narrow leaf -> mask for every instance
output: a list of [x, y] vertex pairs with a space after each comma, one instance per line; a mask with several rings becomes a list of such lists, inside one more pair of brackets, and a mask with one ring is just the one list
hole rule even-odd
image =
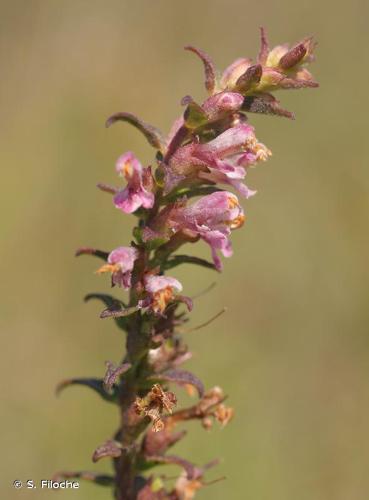
[[266, 31], [264, 27], [260, 27], [260, 40], [261, 38], [260, 45], [260, 49], [257, 60], [260, 64], [265, 65], [268, 57], [269, 51], [269, 44]]
[[118, 307], [114, 307], [108, 308], [102, 311], [99, 317], [103, 319], [108, 318], [112, 318], [116, 319], [119, 318], [123, 318], [133, 314], [139, 310], [141, 308], [138, 306], [135, 306], [127, 308]]
[[307, 79], [289, 78], [283, 78], [278, 84], [280, 88], [285, 89], [292, 89], [311, 88], [315, 88], [319, 87], [319, 85], [317, 81]]
[[113, 386], [117, 381], [120, 376], [121, 375], [130, 369], [132, 365], [129, 363], [124, 363], [120, 365], [116, 366], [111, 362], [107, 360], [106, 365], [107, 370], [103, 381], [105, 390], [110, 393], [113, 387]]
[[114, 485], [115, 481], [113, 476], [106, 475], [98, 473], [86, 471], [71, 472], [67, 471], [62, 471], [55, 474], [52, 479], [54, 481], [60, 481], [64, 479], [81, 479], [93, 482], [98, 485], [105, 486], [110, 486]]
[[[85, 296], [84, 301], [87, 302], [90, 300], [95, 299], [102, 301], [109, 309], [117, 311], [121, 311], [125, 306], [123, 302], [107, 294], [92, 293]], [[127, 328], [127, 318], [121, 317], [115, 317], [115, 321], [118, 327], [124, 330], [128, 329]]]
[[294, 114], [286, 110], [281, 107], [279, 101], [274, 98], [271, 94], [265, 94], [259, 94], [250, 96], [246, 96], [243, 103], [242, 110], [255, 113], [267, 114], [284, 117], [291, 119], [294, 119]]
[[227, 308], [224, 307], [223, 309], [219, 311], [216, 315], [212, 317], [204, 323], [201, 324], [186, 331], [189, 332], [197, 331], [209, 325], [210, 324], [227, 311]]
[[97, 186], [97, 188], [104, 192], [111, 194], [117, 194], [119, 190], [115, 187], [104, 183], [98, 183]]
[[176, 297], [176, 301], [179, 302], [184, 303], [186, 306], [189, 312], [191, 312], [193, 308], [193, 302], [191, 298], [187, 296], [181, 295], [177, 295]]
[[92, 255], [104, 260], [105, 261], [107, 260], [109, 253], [109, 252], [104, 251], [89, 247], [81, 247], [75, 252], [75, 256], [77, 257], [83, 255]]
[[181, 264], [188, 263], [193, 264], [210, 269], [217, 270], [213, 263], [201, 258], [193, 256], [181, 255], [175, 255], [164, 262], [162, 266], [161, 265], [162, 270], [168, 270], [177, 266]]
[[109, 117], [106, 123], [106, 127], [110, 127], [110, 126], [118, 121], [123, 121], [129, 123], [143, 133], [150, 145], [162, 152], [164, 151], [165, 147], [165, 141], [161, 132], [155, 127], [143, 121], [134, 115], [130, 113], [126, 112], [118, 112]]
[[104, 443], [98, 447], [97, 447], [92, 456], [92, 461], [95, 463], [101, 459], [106, 457], [111, 458], [118, 458], [122, 453], [122, 444], [117, 441], [109, 440]]
[[113, 403], [116, 399], [116, 393], [111, 394], [107, 392], [104, 387], [103, 380], [95, 378], [77, 378], [75, 379], [67, 379], [63, 381], [58, 384], [56, 390], [56, 394], [59, 395], [61, 391], [68, 387], [72, 385], [80, 385], [85, 386], [90, 388], [96, 392], [105, 400]]
[[216, 81], [215, 76], [215, 68], [213, 63], [210, 57], [203, 51], [192, 46], [186, 46], [185, 49], [190, 51], [196, 54], [202, 61], [204, 66], [205, 74], [205, 86], [209, 93], [212, 94], [214, 90]]
[[185, 370], [175, 369], [173, 370], [169, 370], [163, 373], [155, 374], [152, 378], [169, 381], [177, 384], [182, 386], [185, 385], [190, 385], [194, 386], [197, 390], [199, 397], [203, 397], [204, 393], [204, 386], [200, 379], [190, 372]]

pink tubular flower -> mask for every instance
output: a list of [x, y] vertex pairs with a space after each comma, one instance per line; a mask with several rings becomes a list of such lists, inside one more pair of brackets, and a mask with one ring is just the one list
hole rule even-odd
[[181, 283], [173, 277], [166, 276], [150, 275], [151, 274], [145, 276], [144, 281], [145, 289], [148, 293], [148, 298], [140, 302], [142, 307], [149, 307], [155, 314], [162, 314], [167, 306], [172, 300], [174, 297], [174, 290], [181, 291], [182, 287]]
[[178, 210], [174, 215], [174, 221], [177, 225], [177, 230], [181, 230], [190, 236], [198, 236], [210, 245], [215, 266], [219, 271], [223, 267], [217, 253], [218, 249], [226, 257], [232, 256], [232, 249], [229, 237], [231, 230], [241, 227], [245, 219], [244, 213], [240, 205], [236, 196], [229, 192], [219, 191], [203, 197], [191, 205]]
[[112, 281], [114, 284], [126, 289], [130, 288], [131, 284], [131, 276], [135, 261], [138, 257], [138, 251], [132, 247], [118, 247], [109, 254], [107, 263], [97, 270], [97, 274], [109, 272], [112, 273]]
[[114, 197], [114, 205], [125, 213], [132, 213], [142, 206], [145, 208], [151, 208], [154, 204], [154, 194], [148, 189], [152, 183], [151, 167], [144, 168], [132, 152], [128, 152], [122, 155], [121, 155], [116, 164], [116, 171], [127, 180], [127, 186], [122, 190], [117, 193]]
[[192, 180], [227, 184], [232, 186], [246, 197], [252, 196], [255, 192], [248, 189], [242, 182], [246, 174], [245, 168], [260, 161], [265, 161], [271, 153], [264, 145], [258, 142], [255, 136], [253, 127], [243, 123], [230, 128], [208, 143], [202, 144], [193, 143], [179, 148], [170, 161], [166, 172], [165, 191], [168, 192], [180, 183]]

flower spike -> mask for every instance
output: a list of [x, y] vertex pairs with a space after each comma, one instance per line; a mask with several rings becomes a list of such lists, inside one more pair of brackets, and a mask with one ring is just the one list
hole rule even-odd
[[[192, 500], [200, 489], [216, 482], [205, 479], [208, 469], [217, 464], [217, 460], [200, 467], [175, 454], [169, 454], [169, 449], [187, 434], [178, 426], [197, 419], [205, 430], [210, 430], [217, 422], [222, 429], [234, 418], [234, 410], [226, 402], [226, 396], [219, 386], [207, 390], [199, 378], [181, 366], [193, 356], [183, 336], [207, 326], [224, 312], [225, 308], [210, 319], [195, 326], [186, 326], [194, 301], [181, 293], [184, 287], [180, 281], [166, 273], [180, 265], [193, 264], [209, 270], [222, 271], [222, 256], [228, 258], [233, 255], [231, 232], [244, 226], [245, 211], [235, 193], [242, 195], [248, 202], [256, 192], [244, 183], [251, 168], [267, 161], [272, 153], [257, 137], [250, 120], [251, 112], [294, 119], [293, 113], [284, 109], [274, 95], [277, 90], [312, 88], [318, 85], [307, 67], [314, 59], [315, 42], [307, 37], [291, 47], [286, 43], [270, 48], [265, 29], [260, 28], [261, 46], [256, 61], [248, 57], [238, 58], [224, 70], [219, 79], [213, 62], [205, 52], [192, 46], [185, 47], [200, 58], [204, 67], [207, 98], [198, 102], [188, 95], [180, 101], [184, 108], [165, 138], [159, 130], [130, 113], [116, 113], [106, 121], [107, 128], [118, 121], [128, 122], [140, 131], [157, 152], [148, 166], [144, 166], [132, 152], [126, 152], [119, 157], [114, 168], [125, 184], [118, 188], [100, 182], [99, 189], [112, 195], [114, 205], [121, 215], [134, 214], [133, 240], [108, 252], [92, 247], [81, 247], [75, 255], [91, 255], [104, 260], [96, 274], [109, 274], [111, 286], [116, 287], [115, 297], [107, 293], [89, 293], [84, 301], [96, 299], [105, 305], [99, 317], [113, 319], [125, 338], [126, 351], [117, 364], [107, 361], [105, 376], [98, 378], [68, 378], [59, 384], [58, 392], [72, 385], [89, 387], [104, 400], [119, 406], [120, 424], [118, 430], [94, 451], [92, 458], [94, 463], [106, 457], [114, 462], [114, 476], [85, 472], [61, 473], [64, 478], [82, 478], [114, 488], [114, 497], [120, 500]], [[195, 255], [188, 255], [183, 247], [186, 243], [197, 244], [200, 240], [210, 247], [212, 262]], [[172, 483], [167, 483], [167, 477], [150, 472], [160, 464], [178, 465], [180, 470]], [[178, 405], [178, 396], [170, 390], [179, 386], [197, 400], [188, 408]], [[185, 286], [197, 276], [186, 272], [181, 278]], [[202, 293], [193, 298], [196, 302]]]

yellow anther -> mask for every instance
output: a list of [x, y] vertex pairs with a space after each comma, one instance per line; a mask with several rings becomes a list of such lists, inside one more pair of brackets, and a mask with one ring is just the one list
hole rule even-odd
[[245, 216], [244, 214], [240, 214], [240, 215], [231, 221], [230, 220], [230, 225], [231, 229], [236, 229], [240, 227], [244, 224], [245, 220]]
[[96, 272], [98, 274], [106, 273], [108, 272], [112, 273], [117, 272], [120, 268], [119, 264], [105, 264], [99, 268]]
[[173, 293], [173, 288], [171, 287], [167, 287], [163, 289], [158, 291], [153, 294], [153, 299], [152, 308], [154, 312], [158, 313], [158, 312], [162, 313], [172, 299], [174, 294]]
[[232, 209], [240, 207], [237, 197], [232, 195], [228, 197], [228, 208], [232, 210]]
[[126, 180], [129, 180], [133, 173], [133, 169], [132, 165], [130, 161], [126, 161], [120, 166], [119, 171], [120, 169], [120, 174], [126, 178]]

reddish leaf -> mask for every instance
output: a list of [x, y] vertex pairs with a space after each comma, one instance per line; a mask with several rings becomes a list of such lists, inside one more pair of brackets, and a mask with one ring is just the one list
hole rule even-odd
[[289, 78], [285, 77], [287, 78], [280, 79], [282, 80], [278, 84], [280, 88], [285, 89], [292, 89], [311, 88], [315, 88], [319, 87], [319, 85], [316, 81], [307, 79]]
[[268, 57], [269, 51], [269, 45], [266, 31], [264, 27], [260, 27], [260, 34], [261, 42], [260, 49], [257, 60], [260, 64], [265, 65]]
[[113, 458], [118, 458], [122, 453], [122, 446], [119, 442], [112, 440], [108, 440], [103, 444], [98, 447], [94, 452], [91, 460], [95, 463], [101, 459], [106, 457]]
[[129, 363], [124, 363], [120, 365], [116, 366], [111, 362], [107, 360], [106, 364], [107, 370], [103, 381], [105, 389], [110, 392], [113, 386], [117, 381], [121, 375], [130, 369], [132, 365]]
[[266, 94], [261, 94], [246, 96], [242, 108], [243, 110], [249, 112], [274, 115], [289, 118], [294, 120], [294, 114], [280, 107], [279, 101], [270, 94], [264, 93]]
[[204, 386], [200, 379], [190, 372], [185, 370], [173, 369], [174, 370], [169, 370], [163, 373], [156, 374], [152, 377], [164, 380], [175, 383], [179, 385], [190, 385], [194, 386], [197, 390], [199, 397], [203, 397], [204, 393]]
[[76, 258], [77, 257], [83, 255], [92, 255], [97, 257], [106, 261], [108, 257], [109, 253], [109, 252], [104, 251], [89, 247], [80, 247], [75, 253]]
[[110, 127], [110, 126], [118, 121], [123, 121], [129, 123], [142, 132], [148, 141], [150, 145], [162, 152], [164, 151], [165, 147], [165, 142], [161, 132], [155, 127], [143, 121], [134, 115], [130, 113], [126, 112], [118, 112], [109, 117], [106, 123], [106, 127]]
[[[93, 299], [96, 299], [101, 301], [107, 306], [109, 310], [120, 311], [126, 307], [123, 302], [107, 294], [92, 293], [85, 296], [84, 301], [87, 302]], [[126, 330], [128, 325], [127, 324], [127, 318], [123, 317], [114, 317], [116, 323], [119, 328]]]
[[103, 380], [95, 378], [76, 378], [74, 379], [67, 379], [59, 383], [56, 388], [56, 394], [59, 395], [61, 391], [68, 387], [72, 385], [80, 385], [85, 386], [90, 388], [96, 392], [105, 400], [111, 402], [116, 402], [116, 394], [109, 394], [105, 389], [103, 384]]
[[196, 54], [202, 61], [204, 65], [205, 73], [205, 86], [209, 93], [213, 93], [215, 86], [216, 81], [215, 78], [215, 70], [214, 65], [210, 57], [203, 51], [192, 46], [186, 46], [184, 50], [188, 50]]
[[114, 194], [118, 193], [119, 190], [113, 186], [102, 183], [98, 183], [97, 186], [101, 191], [106, 192], [110, 194]]

